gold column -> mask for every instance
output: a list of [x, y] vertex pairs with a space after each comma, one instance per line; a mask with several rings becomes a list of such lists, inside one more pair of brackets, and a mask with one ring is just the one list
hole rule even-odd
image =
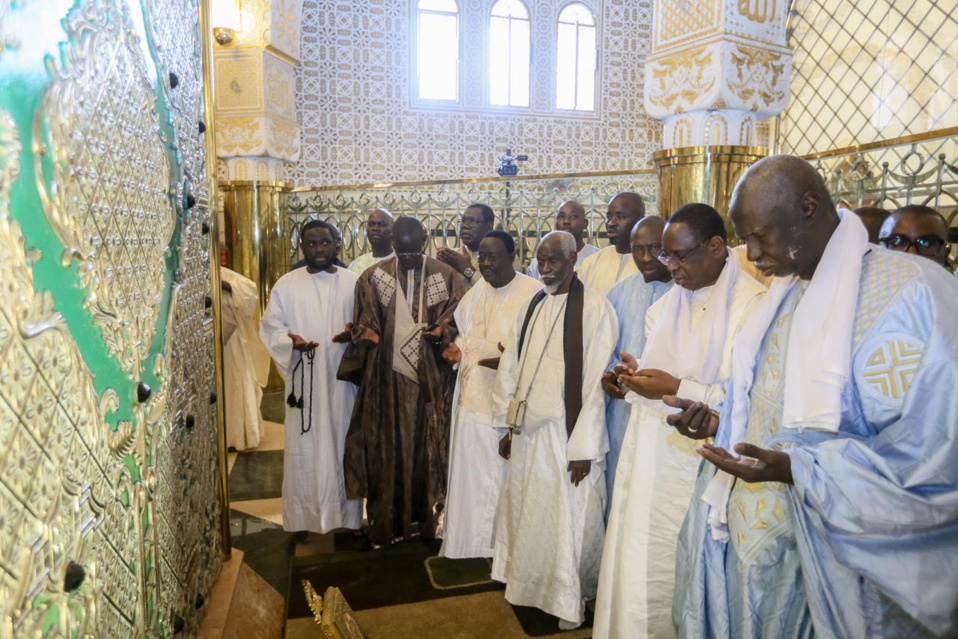
[[225, 414], [225, 390], [223, 370], [222, 328], [221, 315], [221, 288], [219, 272], [219, 223], [216, 207], [218, 196], [216, 173], [216, 149], [214, 107], [214, 80], [212, 72], [212, 50], [210, 17], [212, 13], [211, 0], [202, 0], [199, 20], [202, 42], [203, 72], [204, 123], [207, 131], [204, 137], [206, 157], [206, 180], [208, 195], [207, 208], [210, 222], [209, 245], [211, 294], [213, 300], [214, 364], [214, 382], [217, 399], [216, 408], [217, 463], [218, 471], [217, 492], [221, 508], [220, 529], [223, 557], [228, 560], [231, 556], [231, 542], [227, 444]]
[[288, 215], [288, 194], [292, 187], [282, 182], [248, 181], [230, 181], [219, 184], [223, 194], [226, 238], [226, 266], [257, 283], [260, 299], [256, 318], [257, 322], [267, 303], [272, 287], [279, 278], [290, 270], [290, 227]]
[[728, 214], [730, 197], [735, 184], [747, 168], [768, 154], [768, 150], [762, 147], [740, 146], [693, 146], [668, 149], [653, 153], [653, 158], [659, 172], [660, 188], [660, 213], [666, 217], [683, 205], [696, 202], [709, 204], [717, 210], [724, 219], [731, 246], [740, 243], [735, 235]]
[[[290, 270], [290, 243], [291, 233], [288, 212], [288, 194], [291, 189], [290, 185], [282, 182], [252, 181], [230, 181], [220, 183], [220, 189], [223, 195], [226, 242], [226, 266], [253, 281], [258, 286], [259, 304], [256, 314], [257, 324], [268, 302], [270, 292], [276, 281]], [[283, 379], [272, 362], [266, 392], [283, 390]]]

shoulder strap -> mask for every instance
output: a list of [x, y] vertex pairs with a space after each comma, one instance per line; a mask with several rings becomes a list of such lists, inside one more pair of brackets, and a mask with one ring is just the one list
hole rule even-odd
[[575, 274], [571, 284], [564, 320], [563, 349], [565, 364], [565, 400], [567, 433], [570, 438], [582, 407], [583, 343], [583, 336], [584, 286]]
[[546, 297], [546, 290], [540, 289], [534, 296], [527, 310], [522, 326], [519, 338], [517, 350], [517, 361], [521, 356], [522, 348], [524, 343], [526, 332], [533, 313], [538, 304]]

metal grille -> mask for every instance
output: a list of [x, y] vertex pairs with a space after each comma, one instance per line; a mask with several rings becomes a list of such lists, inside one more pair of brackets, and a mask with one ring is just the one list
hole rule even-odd
[[553, 177], [519, 180], [459, 181], [436, 184], [421, 183], [350, 188], [295, 191], [290, 194], [289, 210], [295, 226], [290, 248], [295, 254], [298, 243], [298, 229], [307, 219], [322, 219], [337, 225], [343, 237], [342, 258], [348, 261], [370, 250], [365, 235], [366, 214], [378, 207], [386, 208], [396, 216], [413, 215], [422, 221], [430, 237], [426, 250], [431, 256], [440, 247], [458, 247], [459, 215], [469, 204], [485, 203], [496, 211], [498, 227], [510, 232], [516, 240], [516, 249], [523, 266], [529, 262], [542, 235], [552, 230], [556, 208], [565, 200], [574, 200], [583, 205], [590, 220], [586, 241], [601, 247], [608, 244], [605, 228], [606, 205], [615, 194], [624, 191], [640, 193], [645, 201], [648, 214], [657, 213], [658, 180], [653, 170], [624, 173]]
[[891, 211], [909, 204], [922, 204], [938, 210], [953, 227], [958, 221], [958, 136], [948, 135], [915, 142], [880, 146], [871, 149], [819, 154], [827, 156], [810, 160], [823, 176], [835, 202], [852, 209], [864, 206], [876, 206]]
[[790, 103], [780, 117], [780, 152], [801, 155], [842, 147], [958, 126], [958, 43], [958, 0], [866, 0], [858, 3], [839, 0], [794, 0], [788, 26], [788, 44], [794, 48]]

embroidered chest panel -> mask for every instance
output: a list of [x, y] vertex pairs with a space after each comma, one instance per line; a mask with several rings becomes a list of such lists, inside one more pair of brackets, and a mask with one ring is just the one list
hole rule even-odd
[[[760, 352], [755, 379], [751, 393], [751, 409], [744, 442], [763, 447], [781, 449], [795, 444], [772, 444], [777, 438], [782, 423], [786, 351], [793, 313], [801, 296], [797, 289], [790, 292], [774, 322]], [[791, 527], [790, 508], [785, 485], [777, 482], [751, 484], [738, 480], [733, 488], [728, 507], [728, 521], [730, 540], [743, 567], [747, 566], [775, 539]]]
[[396, 286], [396, 281], [395, 277], [389, 274], [384, 269], [377, 268], [370, 277], [374, 286], [379, 303], [384, 307], [389, 305], [395, 292]]
[[[920, 268], [907, 259], [883, 252], [873, 252], [864, 259], [858, 304], [853, 331], [853, 364], [860, 388], [868, 394], [901, 403], [918, 366], [923, 349], [920, 341], [906, 335], [883, 335], [865, 340], [903, 286], [918, 276]], [[751, 395], [752, 404], [745, 441], [761, 447], [782, 450], [798, 445], [782, 432], [785, 363], [791, 321], [801, 295], [797, 288], [785, 300], [762, 347]], [[733, 488], [728, 507], [730, 538], [743, 568], [751, 564], [769, 544], [791, 528], [790, 504], [786, 486], [780, 483], [749, 484], [738, 480]], [[823, 436], [806, 432], [803, 439]]]

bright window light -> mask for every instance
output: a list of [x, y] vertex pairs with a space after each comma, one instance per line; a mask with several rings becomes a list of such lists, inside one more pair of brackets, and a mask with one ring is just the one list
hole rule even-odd
[[422, 99], [454, 101], [458, 99], [459, 41], [458, 7], [455, 0], [419, 0], [417, 7], [418, 21], [417, 44], [418, 50], [417, 71], [418, 75], [419, 97]]
[[556, 100], [556, 108], [583, 111], [595, 111], [595, 78], [597, 62], [596, 47], [596, 26], [594, 17], [587, 7], [579, 3], [574, 3], [565, 7], [559, 15], [558, 32]]
[[529, 106], [530, 42], [530, 26], [528, 10], [520, 0], [499, 0], [492, 8], [490, 20], [490, 68], [490, 104], [525, 107]]

